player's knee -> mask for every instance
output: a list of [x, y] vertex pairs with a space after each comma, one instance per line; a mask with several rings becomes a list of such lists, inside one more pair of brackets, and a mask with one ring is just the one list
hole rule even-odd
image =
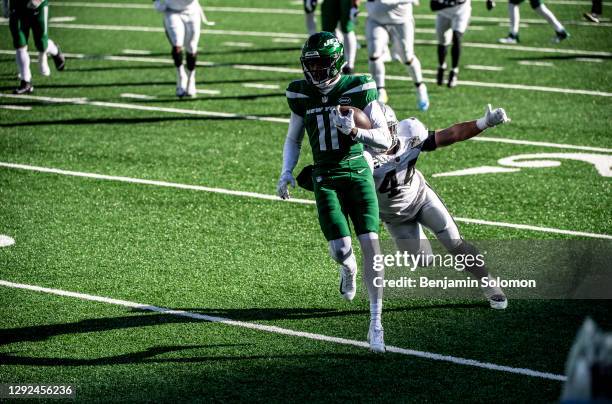
[[530, 5], [534, 10], [539, 8], [542, 5], [541, 0], [530, 0]]
[[452, 38], [452, 40], [453, 44], [460, 45], [463, 34], [464, 33], [462, 33], [458, 31], [453, 31]]
[[404, 59], [406, 60], [405, 65], [409, 66], [413, 63], [415, 58], [414, 55], [409, 55], [411, 56], [408, 56]]
[[186, 55], [186, 63], [187, 69], [191, 71], [195, 70], [196, 65], [196, 61], [197, 57], [196, 53], [191, 53], [187, 52]]
[[178, 67], [182, 65], [183, 61], [183, 56], [182, 47], [178, 46], [174, 46], [172, 49], [171, 53], [175, 66]]
[[329, 247], [330, 255], [337, 263], [343, 264], [353, 253], [349, 236], [338, 239], [329, 241]]

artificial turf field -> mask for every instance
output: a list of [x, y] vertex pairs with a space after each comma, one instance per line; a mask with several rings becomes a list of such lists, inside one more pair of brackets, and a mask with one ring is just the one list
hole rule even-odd
[[[600, 300], [511, 300], [507, 311], [493, 311], [483, 299], [395, 299], [387, 301], [383, 317], [386, 343], [399, 351], [376, 356], [354, 341], [364, 341], [368, 323], [367, 298], [362, 292], [349, 304], [338, 297], [336, 266], [328, 256], [313, 204], [278, 202], [274, 197], [288, 115], [284, 89], [288, 82], [301, 76], [298, 59], [304, 32], [301, 2], [282, 0], [219, 0], [202, 2], [215, 27], [206, 27], [200, 40], [199, 97], [181, 101], [174, 97], [174, 73], [160, 17], [148, 2], [51, 2], [51, 17], [69, 17], [51, 23], [50, 35], [69, 56], [66, 71], [42, 78], [33, 63], [35, 93], [27, 97], [8, 97], [17, 80], [7, 21], [0, 21], [0, 233], [16, 239], [14, 245], [0, 249], [0, 318], [0, 383], [69, 383], [77, 386], [78, 401], [324, 400], [393, 401], [555, 401], [560, 395], [566, 355], [584, 316], [592, 316], [604, 329], [612, 329], [611, 302]], [[425, 70], [432, 108], [426, 113], [416, 111], [413, 87], [400, 63], [387, 64], [389, 101], [401, 118], [416, 116], [432, 129], [480, 117], [487, 103], [504, 107], [513, 122], [482, 134], [490, 141], [467, 142], [421, 156], [418, 166], [458, 220], [465, 239], [612, 239], [610, 160], [612, 156], [612, 24], [588, 25], [580, 20], [590, 3], [551, 0], [549, 6], [573, 36], [559, 45], [550, 44], [551, 31], [525, 3], [522, 7], [521, 47], [504, 47], [495, 43], [507, 30], [505, 2], [488, 14], [482, 1], [474, 1], [472, 27], [466, 34], [459, 88], [451, 90], [431, 83], [436, 65], [432, 15], [425, 3], [416, 9], [417, 53]], [[518, 155], [555, 153], [559, 166], [478, 175], [433, 176], [480, 166], [501, 167], [497, 160]], [[186, 311], [188, 316], [130, 308], [112, 301], [15, 288], [18, 283]], [[357, 71], [367, 73], [367, 54], [363, 48], [358, 51]], [[506, 367], [493, 369], [457, 362], [458, 357]], [[222, 324], [195, 318], [199, 314], [241, 322]], [[312, 161], [309, 146], [304, 146], [298, 169]], [[305, 190], [294, 190], [296, 199], [313, 199]], [[361, 16], [357, 34], [364, 34], [365, 18]], [[166, 182], [136, 184], [135, 179]], [[312, 334], [286, 335], [289, 330]], [[256, 193], [236, 195], [229, 190]]]

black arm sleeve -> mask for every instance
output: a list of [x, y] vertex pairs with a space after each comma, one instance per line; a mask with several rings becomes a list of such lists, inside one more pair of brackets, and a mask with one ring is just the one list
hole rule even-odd
[[421, 150], [426, 152], [435, 150], [437, 146], [436, 144], [435, 137], [435, 131], [429, 131], [429, 134], [426, 140], [422, 143]]

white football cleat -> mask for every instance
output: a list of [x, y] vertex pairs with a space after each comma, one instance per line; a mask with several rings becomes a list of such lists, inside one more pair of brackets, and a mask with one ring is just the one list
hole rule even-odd
[[482, 289], [485, 296], [489, 302], [491, 308], [501, 310], [506, 309], [508, 305], [508, 301], [503, 291], [498, 287], [486, 287]]
[[179, 97], [183, 97], [186, 95], [187, 79], [187, 74], [186, 74], [183, 66], [181, 64], [181, 66], [177, 68], [177, 77], [176, 96]]
[[429, 101], [427, 89], [425, 84], [421, 83], [417, 88], [416, 86], [417, 100], [417, 106], [420, 111], [427, 111], [429, 107]]
[[45, 52], [41, 52], [38, 57], [40, 74], [47, 77], [50, 76], [51, 72], [48, 63], [47, 57], [47, 53]]
[[385, 353], [386, 349], [385, 350], [384, 335], [384, 330], [382, 326], [378, 328], [371, 325], [368, 332], [367, 339], [370, 345], [370, 351], [377, 353]]
[[191, 97], [195, 97], [196, 95], [196, 85], [195, 74], [195, 70], [191, 71], [188, 71], [188, 83], [186, 88], [186, 92], [187, 96]]
[[340, 267], [340, 288], [339, 286], [341, 296], [346, 300], [352, 301], [356, 293], [356, 275], [357, 271], [352, 271], [348, 268], [344, 267]]
[[378, 101], [384, 104], [387, 104], [388, 102], [388, 96], [386, 91], [385, 88], [379, 88], [378, 91]]

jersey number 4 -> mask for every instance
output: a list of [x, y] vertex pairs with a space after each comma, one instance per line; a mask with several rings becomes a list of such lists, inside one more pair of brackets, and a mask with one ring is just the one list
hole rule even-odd
[[[328, 113], [324, 114], [317, 114], [316, 116], [318, 128], [319, 138], [319, 147], [322, 152], [328, 150], [327, 143], [329, 138], [329, 142], [331, 146], [331, 150], [336, 150], [340, 149], [337, 130], [335, 126], [331, 121]], [[329, 128], [329, 131], [326, 129]]]
[[406, 185], [410, 183], [412, 179], [414, 172], [414, 166], [416, 162], [415, 158], [408, 163], [406, 170], [402, 170], [399, 174], [404, 173], [403, 182], [395, 169], [387, 172], [378, 190], [381, 193], [388, 193], [388, 197], [392, 198], [400, 194], [401, 190], [399, 189], [400, 185]]

